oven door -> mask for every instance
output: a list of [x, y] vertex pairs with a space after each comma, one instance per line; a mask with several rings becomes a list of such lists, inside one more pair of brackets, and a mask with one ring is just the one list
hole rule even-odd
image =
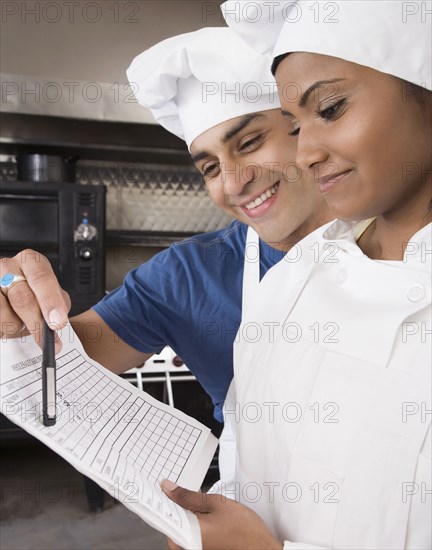
[[[159, 354], [154, 355], [143, 365], [126, 372], [121, 376], [156, 399], [176, 408], [199, 421], [211, 429], [212, 433], [219, 438], [223, 427], [213, 416], [213, 405], [210, 398], [193, 375], [171, 348], [167, 347]], [[214, 483], [219, 477], [217, 453], [213, 459], [204, 482], [206, 486]]]

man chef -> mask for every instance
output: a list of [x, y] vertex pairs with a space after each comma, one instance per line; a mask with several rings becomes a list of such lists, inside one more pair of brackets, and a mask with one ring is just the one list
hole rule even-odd
[[[222, 421], [222, 406], [233, 375], [232, 346], [241, 319], [243, 266], [246, 261], [255, 262], [258, 250], [245, 250], [247, 227], [252, 227], [259, 234], [260, 270], [261, 277], [307, 234], [332, 218], [312, 179], [305, 179], [295, 165], [295, 139], [289, 137], [286, 121], [282, 115], [268, 57], [257, 54], [228, 28], [208, 28], [167, 39], [139, 55], [128, 69], [129, 80], [138, 85], [137, 99], [151, 110], [156, 120], [167, 129], [185, 140], [195, 165], [203, 176], [208, 192], [216, 204], [235, 219], [226, 229], [197, 236], [172, 246], [128, 274], [122, 285], [89, 310], [70, 320], [89, 356], [117, 374], [142, 363], [169, 344], [181, 357], [212, 399], [217, 420]], [[28, 254], [24, 251], [12, 258], [2, 258], [0, 275], [13, 274], [14, 280], [3, 287], [0, 295], [2, 331], [8, 338], [18, 334], [24, 324], [36, 340], [40, 341], [42, 316], [58, 329], [66, 323], [70, 302], [57, 280], [47, 259], [38, 254]], [[91, 323], [101, 335], [97, 341], [85, 340], [85, 326]]]

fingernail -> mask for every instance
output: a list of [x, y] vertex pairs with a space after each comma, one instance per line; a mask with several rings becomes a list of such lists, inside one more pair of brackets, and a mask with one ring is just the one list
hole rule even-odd
[[57, 309], [52, 309], [49, 313], [49, 322], [55, 325], [58, 325], [59, 327], [63, 325], [67, 322], [67, 317], [66, 317], [60, 313]]
[[161, 484], [162, 488], [167, 490], [168, 491], [174, 491], [178, 487], [175, 483], [168, 479], [166, 479], [161, 482]]

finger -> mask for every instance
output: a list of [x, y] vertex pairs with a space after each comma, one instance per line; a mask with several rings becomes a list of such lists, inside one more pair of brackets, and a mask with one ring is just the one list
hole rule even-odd
[[[67, 321], [67, 313], [70, 308], [70, 299], [66, 292], [59, 285], [48, 259], [39, 253], [28, 249], [19, 253], [13, 258], [2, 258], [0, 262], [0, 271], [1, 275], [9, 272], [18, 275], [22, 275], [28, 279], [15, 284], [8, 291], [6, 300], [10, 307], [5, 307], [6, 322], [16, 324], [18, 317], [23, 322], [38, 344], [41, 345], [42, 331], [42, 321], [43, 315], [52, 329], [59, 330]], [[56, 354], [61, 350], [61, 343], [56, 334]], [[11, 325], [7, 325], [7, 330], [11, 332]]]
[[27, 280], [27, 282], [33, 293], [45, 319], [53, 329], [56, 324], [57, 330], [63, 327], [68, 321], [68, 313], [70, 309], [70, 300], [65, 300], [65, 293], [61, 287], [47, 258], [41, 254], [32, 250], [24, 250], [15, 257], [19, 262], [19, 266]]
[[[25, 282], [20, 282], [8, 291], [8, 297], [10, 300], [8, 304], [9, 310], [12, 302], [15, 311], [12, 313], [18, 320], [14, 322], [7, 322], [5, 328], [9, 333], [3, 335], [7, 338], [17, 336], [30, 336], [35, 340], [39, 347], [43, 348], [43, 343], [42, 339], [43, 333], [43, 319], [39, 308], [31, 290]], [[62, 343], [57, 333], [54, 332], [55, 353], [56, 355], [62, 350]], [[47, 323], [54, 331], [58, 329], [58, 325], [51, 323]], [[16, 331], [12, 336], [10, 327], [16, 328]], [[12, 292], [13, 296], [9, 296]], [[2, 323], [3, 327], [6, 324]]]
[[208, 513], [210, 509], [209, 504], [209, 495], [198, 492], [191, 491], [182, 487], [178, 486], [169, 480], [163, 480], [161, 483], [161, 487], [164, 492], [171, 500], [188, 510], [201, 513]]
[[10, 307], [19, 318], [22, 326], [23, 322], [31, 335], [39, 346], [42, 347], [42, 320], [43, 320], [40, 308], [30, 287], [25, 281], [21, 281], [8, 290], [7, 298]]
[[[39, 305], [31, 289], [26, 281], [20, 281], [8, 290], [7, 297], [2, 296], [2, 307], [2, 331], [6, 337], [13, 337], [22, 331], [23, 324], [39, 346], [42, 347], [42, 329], [43, 319]], [[59, 353], [62, 347], [61, 342], [57, 334], [55, 334], [55, 354]], [[50, 327], [55, 330], [59, 329], [58, 324], [48, 323]], [[3, 310], [6, 312], [3, 317]]]
[[1, 292], [0, 294], [0, 336], [7, 338], [12, 338], [20, 334], [23, 326], [23, 322], [14, 311], [11, 307], [8, 300], [6, 298]]
[[66, 305], [67, 309], [68, 314], [72, 306], [71, 301], [69, 294], [63, 289], [61, 289], [62, 296]]

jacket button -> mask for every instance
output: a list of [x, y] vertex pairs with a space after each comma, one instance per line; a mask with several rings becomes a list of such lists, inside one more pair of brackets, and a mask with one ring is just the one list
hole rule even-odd
[[415, 303], [419, 302], [425, 298], [426, 292], [424, 286], [420, 284], [415, 284], [409, 288], [407, 292], [407, 296], [408, 300], [414, 303]]
[[347, 280], [348, 274], [346, 268], [342, 267], [338, 272], [336, 276], [336, 283], [339, 284], [343, 284]]

